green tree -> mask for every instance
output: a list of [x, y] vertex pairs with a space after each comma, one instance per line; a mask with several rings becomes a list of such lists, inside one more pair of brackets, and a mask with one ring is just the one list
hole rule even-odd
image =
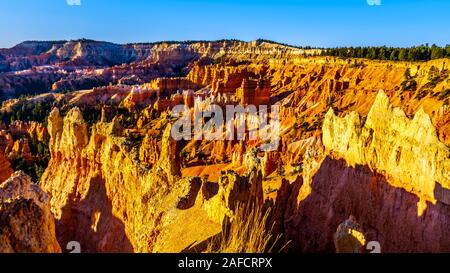
[[446, 57], [449, 57], [450, 59], [450, 45], [446, 45], [445, 49], [445, 53]]
[[408, 56], [408, 50], [404, 48], [400, 49], [400, 50], [398, 58], [401, 61], [406, 61]]
[[408, 50], [407, 59], [409, 61], [415, 61], [416, 59], [417, 54], [417, 50], [416, 48], [412, 48]]
[[369, 48], [369, 49], [367, 53], [367, 58], [370, 59], [377, 59], [378, 56], [376, 48], [373, 47]]
[[392, 61], [395, 61], [399, 59], [398, 57], [398, 53], [400, 53], [395, 49], [394, 48], [391, 52], [389, 59]]
[[445, 56], [445, 49], [438, 47], [434, 44], [431, 48], [431, 59], [437, 59], [444, 58]]
[[386, 60], [387, 59], [386, 54], [387, 56], [387, 51], [385, 47], [381, 47], [383, 48], [380, 48], [378, 56], [378, 59], [382, 60]]

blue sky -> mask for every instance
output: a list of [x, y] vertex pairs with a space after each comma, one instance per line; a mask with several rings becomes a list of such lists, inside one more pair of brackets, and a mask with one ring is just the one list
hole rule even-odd
[[25, 40], [54, 40], [86, 38], [120, 43], [133, 42], [145, 42], [165, 40], [209, 40], [227, 38], [247, 40], [262, 38], [298, 45], [308, 45], [325, 47], [354, 45], [377, 45], [410, 46], [426, 43], [443, 45], [450, 44], [450, 0], [381, 0], [381, 5], [369, 5], [365, 0], [209, 0], [81, 0], [81, 5], [68, 5], [67, 1], [79, 0], [0, 0], [0, 48], [9, 47]]

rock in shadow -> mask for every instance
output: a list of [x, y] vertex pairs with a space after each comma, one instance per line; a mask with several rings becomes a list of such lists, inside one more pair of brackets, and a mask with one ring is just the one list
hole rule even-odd
[[206, 181], [205, 183], [204, 181], [202, 188], [201, 187], [203, 197], [206, 201], [210, 199], [218, 193], [219, 187], [218, 183], [217, 183]]
[[222, 232], [219, 233], [210, 237], [203, 241], [198, 243], [196, 242], [193, 243], [180, 252], [183, 253], [200, 253], [204, 252], [209, 248], [207, 247], [216, 243], [220, 240], [222, 236]]
[[435, 185], [434, 194], [436, 199], [445, 204], [450, 205], [450, 190], [443, 187], [442, 186], [440, 183], [436, 182]]
[[64, 252], [68, 242], [75, 241], [79, 242], [81, 246], [81, 252], [85, 253], [106, 252], [133, 252], [133, 247], [126, 234], [124, 223], [112, 214], [112, 205], [111, 201], [107, 195], [104, 180], [100, 175], [91, 179], [89, 189], [85, 198], [68, 203], [62, 210], [62, 214], [61, 218], [57, 224], [57, 236]]
[[197, 195], [200, 190], [202, 183], [201, 179], [197, 177], [192, 177], [194, 178], [189, 178], [189, 191], [186, 196], [181, 197], [177, 205], [177, 209], [184, 210], [186, 210], [194, 206], [196, 201]]
[[[450, 252], [450, 206], [438, 201], [436, 204], [427, 203], [427, 207], [423, 214], [419, 216], [417, 204], [419, 200], [417, 196], [402, 189], [391, 186], [384, 176], [374, 172], [367, 166], [350, 167], [344, 160], [336, 160], [328, 157], [322, 163], [321, 167], [314, 176], [311, 185], [312, 191], [298, 206], [295, 212], [285, 216], [285, 231], [289, 240], [293, 240], [291, 251], [304, 252], [336, 252], [333, 237], [339, 225], [351, 215], [355, 217], [360, 225], [367, 242], [375, 241], [380, 243], [382, 252]], [[292, 197], [298, 196], [298, 192], [293, 192]]]

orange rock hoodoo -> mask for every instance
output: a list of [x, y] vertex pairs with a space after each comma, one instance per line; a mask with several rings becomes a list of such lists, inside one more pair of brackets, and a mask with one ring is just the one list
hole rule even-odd
[[[51, 196], [48, 210], [18, 197], [19, 202], [0, 206], [0, 213], [7, 212], [22, 220], [31, 218], [30, 231], [52, 247], [31, 249], [35, 251], [57, 251], [50, 216], [54, 214], [58, 242], [64, 247], [69, 241], [79, 241], [83, 252], [162, 252], [203, 251], [205, 242], [223, 232], [222, 223], [232, 222], [241, 203], [270, 208], [269, 223], [275, 236], [283, 235], [279, 247], [290, 241], [286, 251], [301, 252], [328, 252], [354, 250], [355, 244], [345, 244], [347, 230], [356, 230], [366, 242], [378, 241], [384, 252], [450, 252], [450, 186], [449, 177], [450, 111], [448, 99], [450, 86], [450, 64], [447, 59], [416, 63], [304, 56], [315, 52], [264, 42], [225, 41], [182, 44], [160, 43], [145, 45], [112, 46], [118, 56], [133, 56], [134, 62], [100, 69], [86, 69], [83, 79], [92, 77], [111, 85], [61, 94], [46, 94], [57, 107], [48, 116], [48, 129], [37, 123], [16, 122], [0, 127], [0, 183], [12, 173], [8, 157], [12, 154], [28, 155], [29, 137], [35, 135], [42, 142], [48, 130], [51, 159], [38, 184]], [[275, 151], [265, 152], [258, 148], [264, 143], [258, 140], [195, 140], [174, 142], [170, 132], [176, 119], [169, 114], [173, 106], [183, 104], [191, 109], [197, 103], [217, 103], [222, 107], [229, 104], [279, 105], [280, 111], [280, 145]], [[3, 103], [2, 111], [9, 112], [22, 104], [21, 99]], [[72, 56], [73, 44], [57, 45], [63, 55]], [[75, 87], [79, 76], [71, 74], [64, 83]], [[11, 243], [12, 233], [0, 234], [0, 240]], [[359, 252], [367, 250], [362, 239], [356, 245]], [[102, 111], [100, 119], [93, 117], [94, 111]], [[35, 223], [44, 223], [44, 229], [36, 229]], [[87, 61], [75, 58], [70, 65]], [[80, 47], [82, 51], [89, 55], [89, 47]], [[27, 104], [43, 97], [32, 97]], [[9, 221], [10, 233], [16, 228]]]

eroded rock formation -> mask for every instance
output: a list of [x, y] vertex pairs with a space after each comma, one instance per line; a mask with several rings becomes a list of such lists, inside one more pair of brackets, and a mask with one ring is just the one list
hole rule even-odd
[[50, 210], [49, 199], [48, 195], [40, 189], [38, 185], [32, 183], [31, 178], [22, 172], [16, 172], [10, 178], [0, 185], [0, 253], [48, 253], [61, 252], [61, 249], [56, 239], [54, 218]]
[[360, 225], [356, 221], [352, 215], [349, 218], [339, 225], [336, 232], [334, 236], [334, 241], [337, 254], [338, 253], [360, 253], [364, 252], [364, 247], [366, 243], [364, 235], [361, 231]]
[[[273, 205], [270, 217], [275, 237], [282, 233], [290, 251], [319, 252], [335, 252], [335, 231], [351, 215], [355, 216], [366, 239], [380, 241], [383, 251], [448, 251], [449, 177], [450, 110], [448, 104], [450, 69], [448, 60], [438, 60], [419, 63], [304, 56], [307, 51], [273, 43], [229, 41], [117, 45], [83, 40], [68, 42], [42, 43], [29, 42], [10, 50], [0, 50], [0, 69], [17, 72], [0, 74], [1, 99], [15, 98], [3, 103], [1, 112], [4, 125], [0, 123], [0, 177], [9, 178], [8, 160], [18, 167], [17, 158], [24, 157], [27, 164], [37, 162], [35, 137], [41, 142], [47, 142], [46, 130], [41, 123], [32, 122], [26, 110], [47, 115], [51, 160], [39, 184], [51, 194], [51, 209], [57, 220], [57, 237], [62, 246], [71, 241], [80, 241], [83, 252], [163, 252], [200, 251], [198, 247], [219, 233], [224, 222], [233, 220], [235, 208], [243, 203], [261, 206], [265, 197], [265, 208]], [[280, 146], [270, 154], [255, 150], [263, 143], [251, 140], [196, 140], [173, 142], [170, 136], [170, 127], [176, 119], [169, 114], [173, 106], [183, 104], [189, 107], [212, 102], [223, 107], [232, 103], [280, 105]], [[85, 89], [66, 93], [52, 93], [17, 100], [15, 94], [29, 90], [47, 90], [51, 84], [54, 91]], [[64, 71], [68, 67], [77, 67], [76, 71]], [[45, 151], [46, 143], [41, 143], [41, 150]], [[15, 121], [20, 116], [28, 121]]]
[[3, 151], [0, 148], [0, 184], [11, 176], [12, 172], [12, 170], [10, 164]]
[[[226, 216], [230, 218], [238, 202], [262, 204], [261, 170], [255, 167], [247, 176], [242, 177], [236, 174], [225, 174], [218, 185], [209, 181], [200, 182], [197, 178], [180, 178], [179, 143], [171, 139], [171, 125], [166, 126], [162, 135], [161, 146], [157, 161], [150, 170], [147, 164], [139, 163], [139, 150], [132, 148], [133, 144], [121, 137], [115, 119], [110, 123], [100, 122], [94, 125], [89, 133], [78, 108], [74, 108], [63, 118], [55, 108], [50, 115], [48, 129], [50, 136], [51, 161], [41, 180], [41, 186], [52, 195], [51, 203], [53, 212], [57, 220], [57, 238], [63, 245], [70, 241], [80, 241], [83, 252], [144, 252], [179, 251], [198, 240], [204, 240], [220, 232], [221, 223]], [[178, 232], [195, 232], [187, 229], [204, 226], [209, 228], [182, 241], [172, 236]], [[184, 228], [181, 220], [193, 222]], [[192, 215], [193, 219], [186, 220], [187, 215]]]
[[450, 205], [450, 197], [448, 193], [450, 188], [450, 150], [438, 140], [436, 130], [427, 114], [422, 109], [416, 113], [413, 119], [409, 120], [400, 108], [393, 108], [390, 104], [388, 98], [381, 90], [364, 122], [355, 112], [342, 119], [335, 116], [331, 109], [326, 116], [323, 127], [323, 143], [328, 150], [344, 159], [351, 165], [365, 165], [386, 175], [392, 186], [404, 189], [417, 195], [420, 199], [418, 206], [418, 214], [421, 215], [426, 208], [426, 201], [436, 205], [436, 201]]
[[365, 120], [353, 113], [343, 118], [336, 117], [330, 109], [323, 124], [323, 142], [326, 152], [320, 152], [305, 159], [303, 185], [297, 190], [282, 190], [295, 205], [286, 211], [284, 222], [287, 238], [291, 240], [293, 250], [308, 252], [334, 252], [333, 237], [339, 224], [353, 214], [358, 221], [367, 241], [378, 241], [384, 252], [446, 252], [450, 250], [450, 234], [447, 227], [450, 221], [450, 207], [447, 202], [448, 194], [448, 148], [437, 140], [436, 132], [427, 115], [420, 112], [410, 121], [401, 110], [392, 107], [384, 93], [380, 92], [369, 114]]

